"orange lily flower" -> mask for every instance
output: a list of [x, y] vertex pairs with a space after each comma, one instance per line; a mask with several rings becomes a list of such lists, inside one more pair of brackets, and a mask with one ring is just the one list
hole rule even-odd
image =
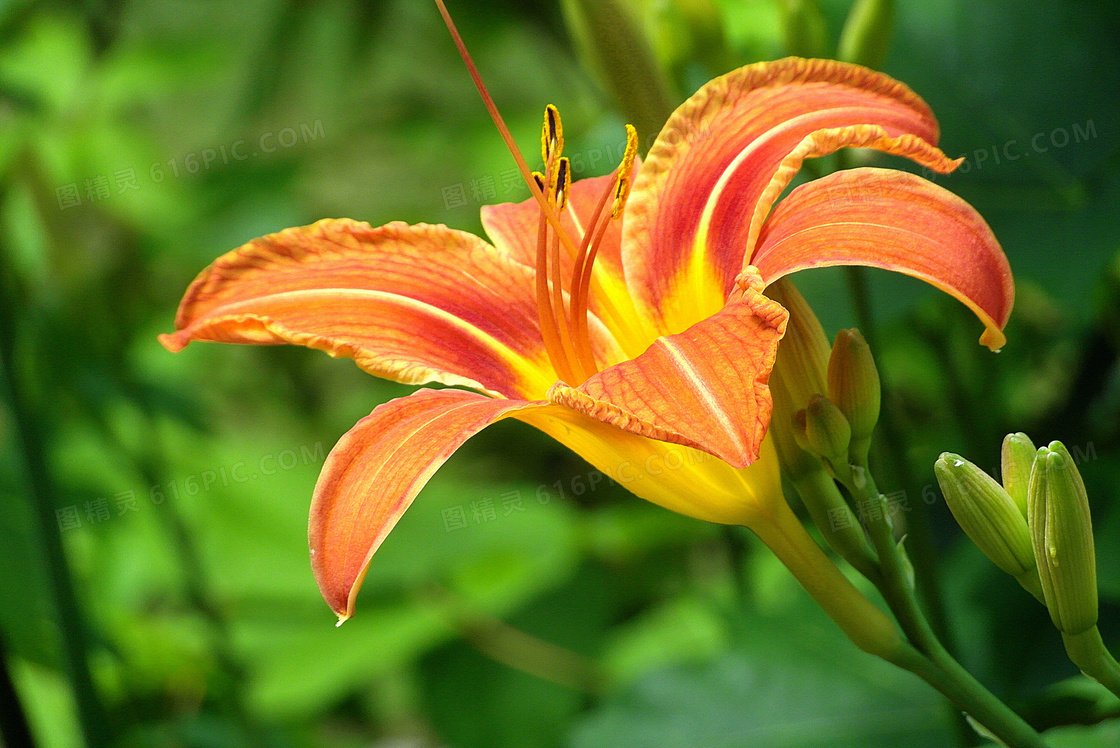
[[344, 436], [327, 458], [312, 501], [309, 535], [313, 569], [323, 595], [342, 621], [349, 617], [370, 558], [435, 470], [469, 437], [498, 420], [513, 417], [543, 430], [641, 497], [701, 520], [748, 525], [777, 553], [815, 597], [848, 583], [802, 529], [782, 499], [776, 454], [767, 433], [773, 403], [766, 383], [788, 318], [785, 309], [762, 293], [770, 282], [804, 268], [849, 264], [886, 268], [924, 279], [966, 303], [986, 326], [980, 342], [998, 350], [1012, 305], [1013, 287], [1007, 260], [983, 219], [964, 201], [925, 179], [901, 171], [858, 167], [800, 185], [771, 210], [804, 161], [847, 147], [876, 148], [944, 173], [958, 165], [937, 149], [938, 125], [927, 105], [904, 85], [872, 70], [832, 61], [788, 59], [744, 67], [708, 83], [674, 113], [641, 164], [631, 128], [626, 159], [612, 175], [571, 182], [559, 114], [548, 107], [542, 140], [544, 174], [532, 175], [530, 201], [483, 207], [482, 221], [492, 243], [443, 226], [393, 223], [376, 228], [349, 220], [324, 220], [257, 239], [215, 261], [189, 288], [177, 314], [176, 332], [160, 339], [173, 352], [196, 340], [260, 344], [296, 343], [353, 359], [370, 374], [410, 384], [437, 383], [464, 389], [424, 389], [380, 406]]

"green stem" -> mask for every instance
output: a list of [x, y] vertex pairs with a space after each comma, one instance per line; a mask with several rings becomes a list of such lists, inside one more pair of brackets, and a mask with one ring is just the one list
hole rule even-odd
[[1080, 668], [1082, 672], [1110, 690], [1114, 694], [1120, 697], [1120, 666], [1105, 646], [1098, 629], [1096, 625], [1087, 631], [1075, 635], [1063, 634], [1063, 638], [1067, 652], [1072, 662]]
[[955, 660], [940, 642], [918, 604], [914, 587], [907, 573], [902, 550], [897, 545], [889, 522], [885, 498], [879, 491], [873, 479], [865, 468], [853, 466], [849, 472], [839, 476], [857, 502], [878, 502], [880, 519], [867, 522], [867, 530], [878, 555], [883, 575], [883, 583], [880, 590], [903, 630], [920, 653], [940, 674], [935, 674], [923, 663], [915, 660], [897, 664], [919, 675], [1000, 739], [1013, 748], [1041, 748], [1046, 745], [1039, 734], [989, 691]]
[[[921, 512], [916, 512], [908, 519], [909, 539], [919, 593], [929, 613], [934, 630], [942, 640], [948, 641], [948, 625], [941, 598], [941, 593], [932, 535], [927, 517]], [[879, 444], [885, 444], [901, 485], [910, 485], [914, 483], [907, 467], [904, 435], [897, 426], [897, 412], [886, 380], [882, 384], [883, 394], [882, 401], [883, 413], [879, 425], [883, 438]], [[847, 265], [844, 269], [852, 304], [859, 327], [873, 352], [880, 352], [871, 304], [871, 298], [866, 268]]]
[[1039, 734], [978, 682], [941, 648], [940, 653], [928, 658], [915, 650], [903, 650], [904, 658], [893, 663], [919, 676], [964, 712], [970, 715], [1010, 748], [1047, 748], [1047, 744]]
[[844, 266], [844, 274], [849, 290], [850, 299], [854, 309], [858, 325], [865, 339], [873, 350], [877, 349], [875, 343], [877, 332], [872, 312], [867, 277], [867, 269], [860, 266]]
[[869, 545], [862, 529], [832, 477], [822, 468], [804, 473], [792, 481], [813, 521], [829, 545], [865, 577], [878, 587], [881, 581], [877, 558]]

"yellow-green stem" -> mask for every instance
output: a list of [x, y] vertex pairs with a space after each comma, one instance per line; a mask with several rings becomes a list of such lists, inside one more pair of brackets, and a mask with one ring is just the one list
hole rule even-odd
[[848, 580], [811, 537], [786, 503], [782, 501], [776, 503], [764, 520], [755, 523], [751, 528], [785, 565], [814, 600], [859, 648], [892, 662], [905, 644], [897, 628], [885, 613], [877, 607]]

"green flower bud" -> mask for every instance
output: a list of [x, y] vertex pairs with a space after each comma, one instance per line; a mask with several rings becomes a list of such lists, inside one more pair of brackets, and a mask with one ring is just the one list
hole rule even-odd
[[679, 98], [658, 59], [639, 5], [621, 0], [562, 0], [561, 5], [563, 14], [581, 60], [598, 76], [605, 88], [615, 99], [627, 119], [636, 127], [642, 142], [657, 134], [675, 108], [675, 103]]
[[1003, 441], [1001, 453], [1001, 469], [1003, 486], [1026, 519], [1027, 513], [1027, 493], [1031, 470], [1035, 457], [1036, 449], [1033, 443], [1026, 434], [1018, 432], [1007, 435]]
[[838, 332], [828, 363], [827, 376], [829, 398], [839, 409], [847, 419], [851, 427], [851, 461], [856, 464], [865, 464], [870, 447], [870, 438], [879, 418], [881, 403], [881, 390], [879, 377], [870, 348], [857, 328]]
[[944, 452], [934, 464], [936, 476], [950, 510], [966, 534], [992, 562], [1005, 572], [1018, 579], [1033, 572], [1035, 565], [1030, 532], [1026, 521], [1005, 489], [979, 467], [955, 454]]
[[894, 16], [894, 0], [856, 0], [848, 15], [840, 36], [837, 59], [867, 66], [876, 69], [880, 69], [887, 55]]
[[815, 395], [810, 398], [809, 404], [805, 411], [805, 437], [812, 451], [830, 463], [837, 465], [846, 465], [852, 430], [846, 418], [839, 408], [828, 399], [820, 395]]
[[1097, 582], [1094, 545], [1089, 505], [1084, 484], [1071, 456], [1059, 441], [1038, 450], [1030, 477], [1028, 492], [1028, 518], [1035, 557], [1045, 600], [1055, 626], [1064, 634], [1077, 635], [1096, 625], [1098, 614]]
[[826, 21], [817, 0], [781, 0], [781, 13], [784, 41], [787, 52], [792, 55], [810, 58], [828, 57], [828, 33]]
[[[782, 474], [795, 483], [802, 478], [824, 470], [819, 458], [804, 450], [796, 438], [794, 426], [794, 414], [797, 410], [794, 406], [792, 397], [782, 378], [771, 376], [770, 387], [773, 400], [773, 409], [769, 433], [773, 438]], [[801, 434], [805, 435], [802, 427]]]
[[809, 441], [807, 431], [807, 409], [801, 409], [793, 414], [791, 421], [793, 435], [796, 443], [800, 449], [809, 454], [816, 456], [817, 454]]

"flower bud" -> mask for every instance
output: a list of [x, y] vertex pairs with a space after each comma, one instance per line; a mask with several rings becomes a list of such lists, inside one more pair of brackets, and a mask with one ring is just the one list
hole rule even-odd
[[1028, 525], [1015, 503], [1002, 486], [974, 464], [953, 453], [943, 453], [934, 464], [936, 476], [950, 510], [966, 534], [992, 562], [1005, 572], [1018, 579], [1034, 571], [1035, 562]]
[[780, 7], [784, 41], [787, 52], [792, 55], [811, 58], [828, 56], [828, 38], [827, 23], [817, 0], [782, 0]]
[[808, 439], [807, 430], [807, 409], [804, 408], [793, 414], [791, 421], [792, 427], [792, 433], [799, 448], [812, 456], [816, 456], [817, 454]]
[[780, 279], [766, 288], [766, 295], [781, 304], [789, 313], [786, 331], [777, 352], [771, 379], [772, 384], [777, 378], [785, 389], [793, 412], [806, 407], [813, 394], [826, 394], [826, 373], [829, 357], [830, 347], [822, 326], [812, 309], [793, 283], [787, 279]]
[[622, 0], [562, 0], [561, 5], [565, 21], [580, 58], [599, 78], [608, 92], [612, 94], [626, 117], [637, 129], [642, 141], [657, 134], [675, 108], [674, 102], [679, 98], [658, 59], [640, 5]]
[[846, 418], [851, 427], [851, 461], [856, 464], [866, 464], [872, 433], [879, 418], [881, 402], [881, 390], [879, 377], [870, 348], [857, 328], [838, 332], [828, 363], [827, 376], [829, 399], [836, 405]]
[[893, 22], [894, 10], [894, 0], [856, 0], [848, 14], [840, 36], [837, 59], [863, 65], [880, 70], [887, 54]]
[[846, 465], [852, 430], [843, 413], [828, 399], [820, 395], [813, 395], [810, 399], [808, 406], [805, 410], [804, 431], [806, 441], [812, 452], [819, 455], [828, 462], [837, 465]]
[[819, 457], [803, 448], [799, 440], [808, 446], [805, 430], [805, 413], [803, 408], [796, 429], [794, 416], [789, 409], [792, 399], [780, 378], [770, 378], [774, 407], [770, 430], [778, 456], [782, 474], [790, 480], [818, 529], [831, 547], [868, 578], [872, 578], [877, 571], [877, 562], [860, 525], [832, 478], [826, 471]]
[[1089, 505], [1083, 481], [1068, 451], [1059, 441], [1038, 450], [1031, 473], [1028, 490], [1028, 518], [1035, 557], [1045, 600], [1055, 626], [1064, 634], [1076, 635], [1096, 626], [1098, 614], [1096, 567]]
[[[773, 438], [782, 474], [795, 483], [802, 478], [823, 470], [820, 459], [804, 450], [795, 432], [793, 399], [781, 378], [772, 376], [770, 380], [770, 388], [773, 399], [773, 409], [770, 427], [768, 432]], [[799, 428], [802, 438], [804, 435], [804, 426]]]
[[1018, 432], [1007, 435], [1003, 441], [1001, 453], [1001, 468], [1003, 485], [1025, 519], [1027, 515], [1027, 493], [1031, 470], [1035, 457], [1036, 449], [1033, 443], [1026, 434]]

